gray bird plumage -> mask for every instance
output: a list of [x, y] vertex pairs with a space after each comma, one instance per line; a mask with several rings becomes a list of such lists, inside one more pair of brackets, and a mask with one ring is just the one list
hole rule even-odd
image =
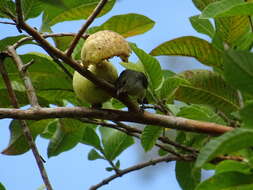
[[128, 69], [125, 69], [120, 75], [115, 84], [115, 86], [117, 90], [117, 94], [118, 96], [121, 94], [127, 94], [131, 96], [136, 97], [138, 102], [141, 103], [143, 103], [143, 101], [146, 95], [146, 90], [148, 86], [148, 81], [146, 75], [141, 72], [136, 71]]

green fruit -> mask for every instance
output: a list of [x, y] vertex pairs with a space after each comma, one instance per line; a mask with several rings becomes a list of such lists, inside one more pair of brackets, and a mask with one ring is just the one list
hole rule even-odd
[[[81, 75], [76, 71], [74, 72], [73, 81], [73, 88], [75, 93], [79, 99], [85, 102], [92, 104], [99, 104], [104, 102], [110, 99], [112, 97], [109, 95], [103, 90], [99, 87], [95, 85], [90, 81], [86, 78]], [[116, 68], [111, 63], [107, 61], [104, 61], [100, 64], [94, 65], [90, 65], [88, 68], [91, 72], [99, 78], [101, 78], [111, 83], [113, 83], [117, 80], [118, 76], [118, 74]]]

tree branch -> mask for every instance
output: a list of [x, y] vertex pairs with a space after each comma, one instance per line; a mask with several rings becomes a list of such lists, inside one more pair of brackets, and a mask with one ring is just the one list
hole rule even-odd
[[233, 128], [228, 126], [207, 122], [198, 121], [184, 118], [172, 116], [168, 116], [146, 112], [142, 113], [135, 113], [124, 111], [119, 110], [101, 109], [96, 109], [81, 107], [60, 107], [56, 108], [40, 108], [35, 110], [31, 109], [26, 110], [6, 108], [0, 108], [0, 119], [6, 118], [37, 120], [51, 118], [83, 118], [81, 117], [89, 118], [93, 118], [110, 120], [115, 121], [125, 121], [153, 125], [161, 126], [167, 128], [169, 128], [186, 131], [190, 131], [200, 133], [204, 133], [212, 135], [219, 135], [229, 131], [233, 130]]
[[130, 172], [142, 169], [143, 168], [154, 165], [158, 164], [156, 163], [167, 162], [181, 160], [188, 161], [192, 161], [193, 159], [193, 158], [185, 156], [184, 158], [180, 158], [176, 156], [171, 156], [171, 155], [169, 156], [161, 157], [156, 159], [141, 163], [125, 169], [124, 170], [120, 170], [119, 173], [117, 173], [103, 180], [99, 183], [91, 187], [90, 186], [90, 190], [95, 190], [107, 184], [116, 178], [120, 177]]
[[24, 71], [23, 68], [24, 65], [19, 55], [17, 54], [15, 48], [11, 46], [9, 46], [8, 49], [8, 51], [12, 57], [19, 71], [21, 78], [23, 79], [26, 90], [27, 95], [30, 103], [32, 107], [36, 108], [40, 106], [38, 102], [37, 96], [35, 92], [35, 90], [33, 86], [30, 78], [29, 75], [28, 71]]
[[96, 17], [101, 11], [107, 2], [109, 0], [101, 0], [91, 14], [88, 18], [84, 25], [81, 28], [78, 32], [78, 33], [75, 37], [71, 43], [71, 44], [66, 54], [67, 56], [71, 57], [72, 53], [73, 53], [74, 49], [76, 46], [82, 35], [83, 35], [90, 25], [94, 20]]
[[[45, 185], [46, 186], [48, 190], [52, 190], [52, 187], [49, 180], [48, 176], [44, 167], [43, 162], [40, 155], [38, 150], [36, 146], [29, 128], [27, 122], [24, 120], [19, 120], [20, 124], [22, 128], [23, 133], [26, 138], [31, 149], [35, 158], [36, 162]], [[19, 107], [17, 98], [15, 93], [12, 87], [11, 82], [4, 66], [3, 59], [0, 59], [0, 72], [3, 78], [5, 83], [8, 90], [9, 96], [12, 103], [13, 107], [17, 108]]]
[[0, 24], [15, 25], [17, 24], [13, 22], [0, 21]]
[[22, 9], [21, 0], [15, 0], [16, 7], [17, 19], [16, 18], [17, 25], [16, 25], [19, 32], [22, 33], [21, 27], [24, 20], [23, 19], [23, 14]]

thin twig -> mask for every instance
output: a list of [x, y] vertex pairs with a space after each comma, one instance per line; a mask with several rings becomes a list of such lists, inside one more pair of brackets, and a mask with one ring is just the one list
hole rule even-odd
[[84, 24], [78, 32], [78, 33], [75, 37], [71, 43], [71, 44], [66, 54], [66, 55], [70, 57], [72, 54], [74, 50], [74, 49], [76, 46], [82, 35], [83, 35], [90, 25], [94, 20], [96, 17], [101, 11], [106, 4], [108, 0], [101, 0], [93, 11]]
[[[31, 133], [27, 123], [25, 120], [19, 120], [22, 128], [23, 133], [26, 138], [31, 149], [35, 158], [36, 162], [45, 185], [46, 185], [47, 189], [48, 190], [53, 190], [51, 185], [47, 174], [43, 164], [43, 160], [42, 160], [38, 150], [34, 141]], [[17, 99], [16, 95], [12, 87], [11, 82], [4, 66], [3, 59], [0, 59], [0, 71], [6, 85], [7, 90], [8, 88], [8, 93], [13, 106], [13, 107], [18, 108], [19, 108], [18, 100]]]
[[95, 190], [107, 184], [116, 178], [120, 177], [126, 174], [134, 171], [139, 170], [146, 167], [155, 165], [162, 162], [178, 161], [179, 160], [190, 161], [194, 160], [193, 158], [185, 156], [184, 158], [180, 158], [176, 156], [171, 156], [171, 155], [169, 156], [162, 157], [156, 158], [156, 159], [141, 163], [125, 169], [124, 170], [120, 170], [120, 172], [113, 175], [103, 180], [99, 183], [91, 187], [90, 186], [90, 190]]
[[36, 62], [32, 59], [31, 61], [27, 63], [22, 66], [22, 72], [25, 72], [23, 73], [27, 72], [28, 67], [29, 67]]
[[26, 90], [27, 95], [30, 103], [33, 108], [37, 108], [41, 106], [39, 105], [38, 101], [37, 96], [35, 92], [35, 90], [33, 86], [30, 78], [29, 75], [28, 71], [24, 72], [23, 71], [23, 67], [24, 65], [19, 55], [17, 54], [15, 49], [11, 46], [9, 46], [8, 49], [8, 51], [11, 55], [19, 71], [21, 78], [23, 79]]
[[13, 22], [10, 22], [0, 21], [0, 24], [15, 25], [17, 24]]

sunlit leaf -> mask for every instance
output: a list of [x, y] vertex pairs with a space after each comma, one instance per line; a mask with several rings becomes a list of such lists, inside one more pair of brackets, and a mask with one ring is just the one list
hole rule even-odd
[[150, 86], [153, 90], [157, 89], [161, 84], [163, 80], [163, 75], [159, 61], [155, 58], [136, 46], [135, 44], [131, 44], [131, 47], [134, 52], [143, 64], [145, 73], [148, 75]]
[[192, 25], [192, 26], [197, 32], [202, 33], [208, 35], [211, 39], [214, 35], [214, 28], [210, 21], [207, 19], [201, 19], [200, 20], [199, 15], [194, 16], [190, 17], [190, 21]]
[[176, 55], [193, 57], [195, 58], [203, 64], [206, 65], [215, 67], [222, 68], [223, 64], [223, 53], [214, 47], [208, 42], [205, 40], [196, 37], [190, 36], [184, 36], [186, 37], [182, 37], [162, 43], [162, 44], [155, 48], [151, 51], [151, 55], [157, 56], [164, 55]]
[[175, 94], [176, 99], [187, 103], [200, 104], [208, 105], [219, 109], [225, 112], [229, 112], [234, 111], [239, 109], [239, 100], [238, 96], [237, 91], [224, 81], [224, 79], [218, 74], [211, 71], [203, 70], [194, 70], [190, 71], [186, 71], [181, 74], [182, 77], [190, 82], [190, 85], [186, 85], [184, 84], [180, 86], [177, 90]]
[[120, 34], [126, 38], [127, 37], [138, 35], [144, 33], [149, 30], [155, 25], [154, 21], [143, 15], [130, 13], [132, 14], [117, 15], [112, 17], [100, 26], [94, 27], [89, 30], [89, 33], [94, 33], [101, 30], [111, 30]]

